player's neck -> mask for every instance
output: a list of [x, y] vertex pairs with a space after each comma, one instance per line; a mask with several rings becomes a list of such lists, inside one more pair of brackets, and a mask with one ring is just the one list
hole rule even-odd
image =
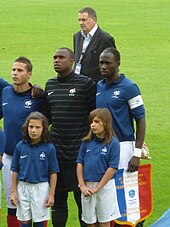
[[40, 137], [36, 139], [31, 139], [31, 144], [35, 145], [36, 144], [40, 143], [41, 139], [41, 137]]
[[24, 92], [30, 89], [30, 84], [28, 83], [24, 84], [18, 84], [20, 85], [14, 84], [13, 86], [15, 91], [18, 92]]
[[105, 78], [106, 84], [110, 84], [116, 81], [120, 75], [118, 74], [120, 73], [117, 73], [113, 75], [113, 76]]

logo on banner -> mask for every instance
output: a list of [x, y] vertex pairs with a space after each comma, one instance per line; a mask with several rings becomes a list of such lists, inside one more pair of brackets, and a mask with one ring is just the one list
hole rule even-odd
[[129, 193], [129, 197], [132, 198], [135, 196], [135, 190], [130, 190]]

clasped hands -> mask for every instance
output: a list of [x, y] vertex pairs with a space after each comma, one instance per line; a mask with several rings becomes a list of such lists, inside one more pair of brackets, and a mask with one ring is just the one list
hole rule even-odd
[[80, 185], [80, 189], [82, 193], [83, 193], [85, 197], [91, 196], [91, 195], [96, 193], [100, 190], [99, 189], [96, 184], [96, 187], [92, 188], [90, 188], [86, 185], [82, 185], [81, 187]]

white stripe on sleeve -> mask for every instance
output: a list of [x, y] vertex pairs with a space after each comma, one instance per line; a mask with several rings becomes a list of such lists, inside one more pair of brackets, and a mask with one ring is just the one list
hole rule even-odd
[[142, 95], [138, 95], [138, 96], [131, 98], [133, 99], [128, 100], [128, 102], [130, 109], [133, 109], [139, 106], [143, 105], [143, 100], [141, 96]]

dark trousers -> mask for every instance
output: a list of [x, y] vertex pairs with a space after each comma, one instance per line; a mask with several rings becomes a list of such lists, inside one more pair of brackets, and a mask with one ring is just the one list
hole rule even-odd
[[[55, 198], [55, 203], [52, 209], [52, 221], [53, 227], [65, 227], [68, 217], [68, 203], [67, 205], [68, 192], [66, 191], [56, 191]], [[81, 219], [82, 208], [81, 207], [81, 194], [80, 190], [78, 190], [73, 192], [74, 194], [74, 198], [78, 207], [78, 216], [80, 224], [81, 227], [85, 227], [87, 226]]]

